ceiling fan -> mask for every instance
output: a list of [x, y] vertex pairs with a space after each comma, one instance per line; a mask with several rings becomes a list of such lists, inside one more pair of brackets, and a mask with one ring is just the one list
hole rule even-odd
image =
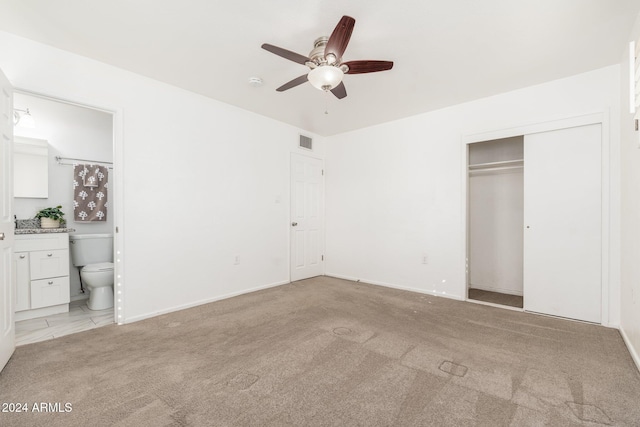
[[262, 44], [262, 48], [277, 55], [310, 68], [309, 72], [288, 82], [276, 89], [280, 92], [290, 89], [308, 81], [316, 88], [325, 91], [331, 91], [339, 100], [347, 96], [346, 89], [342, 81], [344, 74], [362, 74], [390, 70], [393, 66], [393, 61], [363, 60], [342, 62], [342, 56], [349, 42], [355, 23], [355, 19], [348, 16], [343, 16], [333, 31], [330, 37], [323, 36], [315, 40], [313, 49], [308, 57], [270, 44]]

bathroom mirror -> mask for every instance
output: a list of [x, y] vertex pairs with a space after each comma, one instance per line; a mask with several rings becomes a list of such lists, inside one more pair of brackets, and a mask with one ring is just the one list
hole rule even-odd
[[45, 140], [15, 136], [14, 141], [14, 197], [21, 198], [48, 198], [48, 142]]

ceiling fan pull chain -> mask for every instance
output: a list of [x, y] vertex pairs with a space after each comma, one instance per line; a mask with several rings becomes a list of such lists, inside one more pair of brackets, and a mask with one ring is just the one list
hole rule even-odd
[[325, 96], [324, 94], [325, 100], [325, 110], [324, 114], [327, 115], [329, 114], [328, 109], [329, 90], [325, 90]]

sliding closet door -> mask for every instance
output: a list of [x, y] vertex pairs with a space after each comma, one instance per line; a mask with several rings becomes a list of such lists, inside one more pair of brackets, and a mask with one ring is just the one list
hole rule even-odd
[[593, 322], [601, 323], [601, 192], [601, 124], [595, 124], [524, 136], [524, 167], [524, 310]]

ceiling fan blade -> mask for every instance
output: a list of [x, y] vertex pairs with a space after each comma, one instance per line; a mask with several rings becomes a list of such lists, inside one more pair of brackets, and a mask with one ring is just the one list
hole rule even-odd
[[305, 74], [292, 80], [276, 89], [276, 91], [281, 92], [282, 92], [297, 86], [308, 81], [307, 76], [307, 74]]
[[291, 51], [272, 45], [264, 43], [261, 47], [268, 51], [284, 58], [303, 65], [309, 60], [309, 58], [300, 54]]
[[328, 40], [325, 49], [325, 58], [330, 54], [335, 57], [335, 62], [338, 62], [342, 56], [348, 44], [355, 25], [355, 19], [348, 16], [343, 16], [335, 28]]
[[349, 61], [342, 64], [349, 66], [349, 70], [345, 74], [358, 74], [376, 72], [388, 70], [392, 69], [394, 63], [391, 61], [365, 60], [359, 60], [357, 61]]
[[331, 91], [338, 99], [342, 99], [346, 97], [347, 95], [346, 88], [343, 82], [340, 83], [340, 84], [333, 89], [331, 89]]

